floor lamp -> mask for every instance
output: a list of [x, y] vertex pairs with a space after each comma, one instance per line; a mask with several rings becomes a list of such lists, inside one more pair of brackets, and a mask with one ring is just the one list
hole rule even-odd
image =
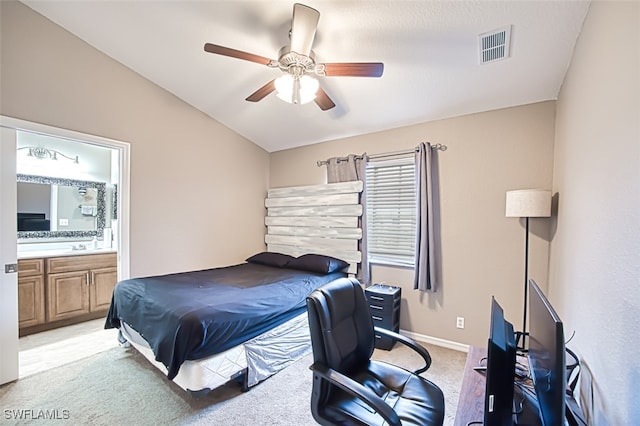
[[551, 192], [547, 190], [531, 189], [521, 190], [507, 191], [506, 196], [506, 217], [514, 217], [525, 218], [525, 257], [524, 282], [523, 328], [521, 333], [522, 341], [518, 349], [526, 353], [527, 319], [528, 279], [529, 234], [529, 217], [549, 217], [551, 214]]

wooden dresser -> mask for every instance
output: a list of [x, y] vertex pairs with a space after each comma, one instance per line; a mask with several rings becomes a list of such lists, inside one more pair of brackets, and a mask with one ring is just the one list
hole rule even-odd
[[117, 281], [117, 253], [107, 253], [31, 259], [22, 259], [18, 260], [19, 318], [20, 336], [104, 316], [110, 305], [113, 289]]

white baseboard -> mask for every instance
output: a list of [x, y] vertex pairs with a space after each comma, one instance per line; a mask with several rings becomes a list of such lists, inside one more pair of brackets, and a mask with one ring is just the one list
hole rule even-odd
[[439, 346], [458, 351], [465, 352], [469, 352], [469, 345], [463, 344], [461, 343], [443, 339], [416, 333], [401, 329], [400, 334], [404, 335], [418, 341]]

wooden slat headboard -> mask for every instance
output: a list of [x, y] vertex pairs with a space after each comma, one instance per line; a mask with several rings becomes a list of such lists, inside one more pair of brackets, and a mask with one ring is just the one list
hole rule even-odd
[[279, 252], [295, 256], [310, 253], [323, 254], [341, 259], [351, 263], [348, 271], [351, 275], [356, 273], [357, 265], [361, 260], [361, 254], [358, 250], [358, 240], [362, 238], [362, 231], [358, 226], [358, 217], [362, 215], [362, 207], [359, 203], [359, 195], [362, 191], [364, 184], [360, 181], [317, 185], [269, 189], [265, 204], [267, 211], [265, 222], [267, 229], [265, 240], [269, 252]]

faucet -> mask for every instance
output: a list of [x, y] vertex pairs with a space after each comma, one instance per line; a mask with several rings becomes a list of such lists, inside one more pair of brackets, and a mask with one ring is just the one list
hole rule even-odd
[[76, 245], [73, 245], [72, 248], [73, 251], [80, 250], [86, 250], [87, 248], [85, 244], [80, 244]]

